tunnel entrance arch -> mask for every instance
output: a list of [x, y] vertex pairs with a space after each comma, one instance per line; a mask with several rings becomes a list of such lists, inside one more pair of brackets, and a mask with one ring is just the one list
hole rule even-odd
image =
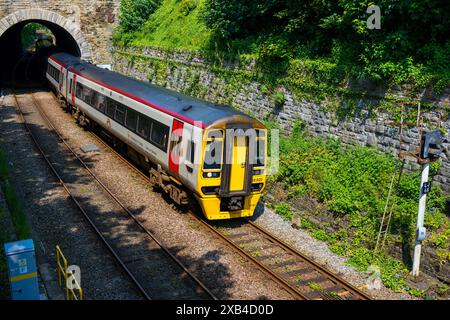
[[42, 24], [52, 31], [56, 38], [57, 44], [63, 51], [80, 56], [83, 59], [90, 61], [91, 57], [92, 51], [88, 42], [85, 38], [80, 29], [71, 21], [59, 14], [51, 11], [37, 8], [33, 9], [25, 9], [16, 11], [1, 19], [0, 20], [0, 40], [1, 48], [5, 48], [5, 44], [13, 37], [29, 22], [36, 22]]
[[46, 53], [34, 55], [23, 48], [21, 33], [25, 26], [31, 23], [35, 23], [48, 29], [52, 34], [55, 40], [55, 47], [47, 53], [56, 52], [65, 52], [89, 61], [91, 61], [91, 49], [89, 44], [80, 30], [74, 23], [57, 13], [48, 10], [40, 9], [25, 9], [16, 11], [1, 19], [0, 20], [0, 86], [25, 85], [29, 82], [37, 81], [39, 79], [43, 80], [43, 70], [45, 66], [44, 60]]

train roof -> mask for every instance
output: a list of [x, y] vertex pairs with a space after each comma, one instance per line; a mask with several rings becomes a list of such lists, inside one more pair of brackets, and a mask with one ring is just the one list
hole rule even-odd
[[216, 104], [195, 98], [161, 87], [120, 74], [115, 72], [100, 68], [77, 57], [64, 53], [58, 53], [50, 56], [51, 59], [81, 76], [105, 86], [113, 90], [137, 100], [162, 111], [167, 112], [176, 117], [192, 124], [196, 121], [201, 122], [203, 127], [207, 127], [215, 123], [224, 121], [227, 119], [239, 119], [239, 122], [247, 122], [262, 128], [262, 125], [260, 122], [241, 112], [228, 106]]

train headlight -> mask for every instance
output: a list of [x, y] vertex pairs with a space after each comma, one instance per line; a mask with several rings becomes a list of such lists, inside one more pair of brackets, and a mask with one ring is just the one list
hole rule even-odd
[[203, 175], [204, 178], [216, 178], [220, 177], [220, 172], [204, 172]]

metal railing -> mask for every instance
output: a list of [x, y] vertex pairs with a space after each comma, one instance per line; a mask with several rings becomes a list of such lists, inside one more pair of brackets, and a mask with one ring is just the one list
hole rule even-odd
[[[62, 282], [64, 278], [64, 285], [66, 300], [83, 300], [83, 291], [78, 281], [72, 272], [68, 270], [68, 261], [64, 255], [59, 245], [56, 245], [57, 268], [58, 274], [58, 278], [59, 286], [62, 288], [63, 283]], [[69, 277], [71, 282], [72, 282], [70, 286], [68, 285]]]

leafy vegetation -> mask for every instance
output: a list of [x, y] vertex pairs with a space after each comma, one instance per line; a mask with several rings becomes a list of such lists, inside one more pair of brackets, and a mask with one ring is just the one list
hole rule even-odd
[[[277, 175], [271, 177], [270, 183], [281, 183], [286, 190], [288, 200], [274, 205], [275, 211], [288, 220], [292, 219], [294, 206], [288, 202], [303, 197], [312, 198], [324, 205], [333, 215], [335, 220], [347, 219], [348, 228], [334, 231], [326, 226], [318, 226], [302, 219], [301, 227], [309, 230], [312, 236], [322, 241], [326, 241], [333, 252], [348, 257], [348, 264], [365, 271], [372, 263], [380, 267], [382, 280], [385, 285], [395, 290], [406, 288], [404, 280], [408, 273], [409, 265], [391, 258], [384, 252], [374, 252], [382, 214], [396, 161], [393, 157], [381, 153], [372, 148], [355, 146], [345, 147], [337, 140], [309, 137], [305, 131], [302, 122], [296, 122], [292, 135], [288, 137], [284, 136], [280, 138], [280, 169]], [[416, 173], [403, 173], [399, 185], [389, 232], [388, 244], [411, 243], [414, 236], [420, 181], [420, 175]], [[442, 263], [448, 262], [450, 249], [450, 221], [444, 212], [445, 197], [437, 186], [433, 186], [427, 198], [427, 209], [425, 224], [430, 235], [426, 242], [440, 252]], [[434, 175], [440, 167], [434, 165], [431, 171]], [[269, 129], [277, 125], [273, 123], [267, 123]]]
[[212, 31], [212, 41], [226, 47], [231, 47], [259, 54], [262, 60], [276, 62], [277, 67], [282, 62], [294, 58], [309, 58], [326, 57], [340, 66], [352, 77], [366, 77], [376, 81], [387, 80], [393, 83], [417, 83], [420, 87], [432, 81], [439, 86], [448, 85], [449, 77], [450, 48], [448, 18], [449, 5], [446, 1], [424, 0], [384, 0], [377, 3], [381, 9], [381, 30], [371, 30], [366, 26], [369, 15], [366, 11], [372, 1], [349, 0], [317, 1], [304, 2], [271, 0], [253, 0], [244, 2], [236, 0], [207, 0], [202, 17], [206, 24]]
[[24, 48], [29, 48], [29, 47], [34, 45], [36, 38], [36, 31], [40, 29], [42, 27], [40, 24], [36, 23], [29, 23], [24, 26], [24, 27], [21, 32], [21, 36], [22, 46]]
[[120, 6], [120, 12], [119, 23], [120, 27], [123, 32], [132, 32], [138, 30], [146, 21], [151, 14], [157, 9], [160, 4], [160, 0], [122, 0]]
[[[199, 21], [199, 9], [205, 0], [164, 0], [152, 15], [147, 15], [146, 21], [139, 23], [139, 27], [128, 31], [123, 27], [118, 30], [114, 36], [113, 40], [119, 45], [148, 46], [155, 46], [167, 49], [171, 49], [175, 48], [195, 50], [200, 48], [209, 41], [210, 32], [204, 24]], [[126, 0], [121, 3], [134, 2], [130, 0]], [[126, 20], [125, 15], [121, 18]]]
[[[121, 28], [114, 38], [117, 44], [200, 50], [215, 56], [220, 55], [239, 57], [251, 55], [256, 58], [262, 71], [277, 78], [282, 77], [287, 70], [294, 68], [304, 61], [314, 65], [316, 74], [333, 68], [333, 81], [341, 83], [349, 79], [365, 78], [385, 84], [394, 85], [408, 83], [421, 87], [432, 84], [438, 93], [450, 84], [450, 48], [448, 19], [449, 3], [441, 0], [395, 0], [383, 0], [377, 3], [381, 9], [381, 29], [370, 30], [365, 26], [370, 14], [365, 11], [373, 3], [368, 0], [342, 0], [304, 2], [277, 0], [251, 0], [243, 2], [236, 0], [122, 0], [122, 6], [125, 10], [121, 17]], [[148, 11], [134, 9], [149, 1]], [[127, 14], [136, 11], [140, 14]]]

